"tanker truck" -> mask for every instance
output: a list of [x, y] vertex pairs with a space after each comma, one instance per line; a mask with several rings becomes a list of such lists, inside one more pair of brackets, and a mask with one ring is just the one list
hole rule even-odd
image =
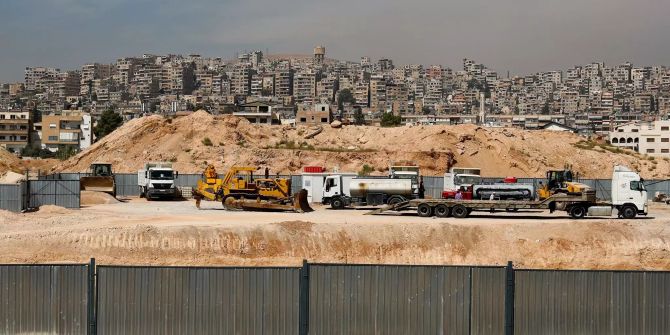
[[388, 177], [367, 177], [345, 178], [341, 175], [330, 175], [325, 178], [323, 188], [324, 192], [322, 201], [324, 205], [329, 205], [334, 209], [342, 209], [346, 207], [365, 206], [394, 205], [412, 199], [418, 198], [418, 186], [415, 181], [418, 173], [416, 175], [406, 174], [393, 174]]

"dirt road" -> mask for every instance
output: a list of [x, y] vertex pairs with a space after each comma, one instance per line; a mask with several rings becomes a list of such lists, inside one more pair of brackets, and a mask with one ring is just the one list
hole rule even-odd
[[86, 262], [92, 256], [101, 264], [174, 265], [299, 265], [303, 259], [316, 262], [406, 264], [501, 265], [510, 260], [521, 268], [629, 269], [670, 270], [670, 209], [664, 205], [653, 205], [651, 217], [632, 220], [606, 218], [571, 220], [562, 213], [531, 212], [514, 214], [500, 213], [474, 213], [469, 219], [424, 219], [409, 213], [403, 215], [367, 216], [365, 210], [335, 211], [320, 207], [314, 212], [305, 214], [233, 212], [222, 210], [219, 203], [203, 203], [203, 210], [197, 210], [192, 202], [148, 202], [143, 199], [130, 199], [123, 203], [91, 206], [76, 210], [45, 206], [39, 212], [19, 214], [0, 211], [0, 263]]

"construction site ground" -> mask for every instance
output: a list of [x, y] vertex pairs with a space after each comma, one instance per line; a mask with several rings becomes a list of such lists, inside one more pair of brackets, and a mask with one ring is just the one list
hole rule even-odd
[[467, 219], [420, 218], [414, 213], [370, 216], [365, 209], [336, 211], [322, 206], [315, 206], [316, 211], [302, 214], [291, 213], [223, 211], [220, 203], [204, 202], [201, 210], [196, 209], [193, 201], [149, 201], [131, 197], [118, 203], [86, 205], [76, 211], [47, 205], [35, 212], [19, 214], [0, 211], [0, 263], [84, 263], [94, 256], [100, 264], [165, 265], [252, 266], [298, 266], [304, 258], [312, 262], [398, 264], [502, 265], [511, 260], [520, 268], [579, 269], [627, 269], [670, 270], [670, 207], [664, 204], [652, 204], [650, 216], [632, 220], [604, 218], [569, 219], [564, 212], [549, 213], [545, 212], [501, 213], [475, 212]]

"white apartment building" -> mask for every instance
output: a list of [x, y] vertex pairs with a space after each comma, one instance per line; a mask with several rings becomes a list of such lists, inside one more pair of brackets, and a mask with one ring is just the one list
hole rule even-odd
[[626, 124], [615, 128], [609, 135], [609, 140], [612, 145], [619, 147], [631, 149], [643, 154], [660, 157], [670, 157], [670, 121], [660, 121], [633, 123]]

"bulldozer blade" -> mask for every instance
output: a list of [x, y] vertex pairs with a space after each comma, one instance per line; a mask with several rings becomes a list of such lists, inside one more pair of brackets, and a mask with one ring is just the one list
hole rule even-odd
[[87, 177], [80, 177], [80, 189], [83, 191], [88, 191], [103, 192], [108, 193], [115, 196], [115, 185], [113, 177], [93, 176]]
[[313, 211], [308, 202], [306, 190], [301, 190], [292, 197], [274, 200], [250, 199], [239, 199], [227, 198], [223, 205], [226, 209], [231, 210], [260, 211], [284, 211], [300, 213], [309, 212]]
[[293, 200], [294, 210], [297, 212], [310, 212], [315, 211], [311, 207], [308, 200], [308, 191], [304, 189], [302, 189], [295, 194], [294, 193]]

